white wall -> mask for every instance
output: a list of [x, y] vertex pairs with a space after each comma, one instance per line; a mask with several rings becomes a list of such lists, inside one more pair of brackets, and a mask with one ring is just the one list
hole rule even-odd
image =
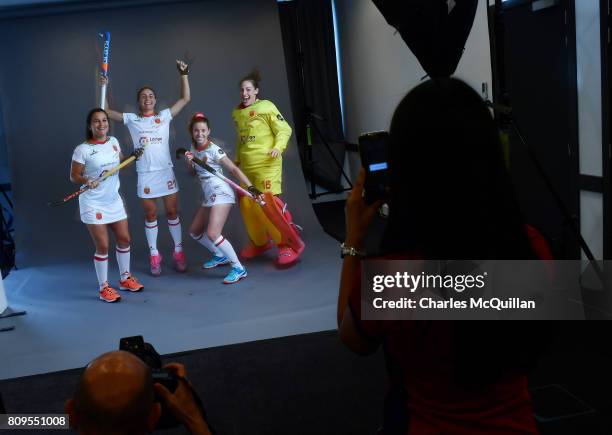
[[[580, 173], [584, 175], [602, 176], [602, 122], [600, 36], [599, 0], [580, 0], [575, 2], [576, 30], [578, 109]], [[603, 196], [598, 193], [581, 191], [580, 210], [581, 233], [596, 258], [603, 258]]]
[[[418, 83], [425, 73], [414, 56], [394, 28], [388, 25], [382, 15], [371, 0], [335, 0], [338, 18], [344, 99], [346, 138], [349, 142], [355, 143], [362, 132], [388, 129], [393, 111], [403, 96]], [[455, 75], [464, 80], [480, 92], [482, 82], [486, 82], [491, 90], [491, 68], [488, 29], [486, 14], [486, 0], [480, 0], [474, 24], [466, 45], [466, 49]]]
[[[406, 92], [419, 83], [425, 73], [400, 36], [388, 25], [379, 11], [370, 0], [335, 0], [337, 8], [344, 97], [346, 140], [355, 144], [361, 132], [388, 129], [393, 110]], [[601, 105], [601, 73], [600, 50], [599, 0], [575, 0], [579, 129], [580, 172], [585, 175], [602, 176], [601, 134], [602, 130]], [[482, 82], [486, 82], [491, 90], [491, 68], [486, 5], [494, 0], [479, 0], [476, 18], [456, 74], [480, 92]], [[597, 258], [603, 258], [603, 217], [602, 194], [581, 191], [580, 207], [581, 211], [581, 232]], [[348, 160], [350, 171], [354, 175], [360, 163], [356, 153], [349, 153]]]
[[576, 29], [577, 71], [578, 105], [579, 131], [580, 173], [585, 175], [602, 176], [602, 144], [601, 83], [600, 31], [599, 0], [581, 0], [575, 2]]

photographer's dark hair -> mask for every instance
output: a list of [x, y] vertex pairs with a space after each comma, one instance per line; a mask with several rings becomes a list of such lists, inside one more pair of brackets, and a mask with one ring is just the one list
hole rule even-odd
[[[428, 260], [474, 260], [535, 259], [529, 243], [524, 223], [504, 161], [499, 135], [491, 114], [477, 92], [460, 80], [449, 78], [428, 80], [410, 91], [398, 105], [391, 122], [389, 158], [391, 187], [390, 213], [382, 244], [383, 253], [409, 253]], [[530, 322], [498, 322], [483, 324], [475, 322], [462, 321], [453, 326], [457, 352], [456, 371], [458, 383], [472, 386], [487, 385], [509, 370], [526, 371], [535, 361], [538, 345], [534, 340], [542, 340], [548, 332]]]
[[458, 79], [445, 78], [427, 81], [410, 91], [398, 105], [391, 122], [389, 159], [391, 186], [390, 217], [383, 245], [387, 252], [418, 252], [426, 259], [534, 259], [528, 240], [523, 221], [505, 165], [498, 132], [490, 112], [478, 94], [466, 84]]

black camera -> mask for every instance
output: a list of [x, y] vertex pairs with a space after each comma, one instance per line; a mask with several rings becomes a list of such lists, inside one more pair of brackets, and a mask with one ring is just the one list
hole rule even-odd
[[[161, 357], [151, 344], [145, 342], [142, 336], [134, 336], [132, 337], [125, 337], [120, 339], [119, 349], [123, 351], [129, 352], [141, 359], [151, 370], [153, 383], [158, 383], [164, 386], [172, 393], [176, 391], [179, 380], [172, 371], [162, 368], [162, 364]], [[161, 404], [162, 410], [161, 416], [157, 426], [159, 428], [172, 428], [181, 425], [174, 416], [165, 406], [164, 402], [156, 394], [156, 400]]]
[[389, 182], [389, 170], [387, 156], [388, 155], [389, 133], [384, 131], [378, 131], [362, 134], [359, 138], [359, 149], [362, 165], [366, 172], [364, 188], [364, 198], [367, 203], [374, 203], [375, 201], [388, 198]]

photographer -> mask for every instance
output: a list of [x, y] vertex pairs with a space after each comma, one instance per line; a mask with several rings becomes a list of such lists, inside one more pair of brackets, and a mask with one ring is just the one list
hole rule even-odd
[[[345, 254], [339, 292], [337, 317], [340, 336], [345, 345], [358, 354], [373, 354], [382, 344], [388, 369], [389, 385], [385, 401], [383, 434], [420, 434], [489, 435], [536, 434], [537, 430], [527, 384], [527, 372], [534, 364], [544, 342], [546, 327], [529, 322], [413, 321], [377, 321], [362, 319], [360, 295], [361, 266], [360, 258], [368, 228], [382, 201], [369, 205], [363, 199], [365, 173], [362, 169], [347, 204], [347, 235], [343, 250]], [[535, 259], [503, 159], [500, 139], [491, 115], [478, 94], [462, 81], [450, 78], [430, 80], [417, 86], [405, 96], [396, 109], [391, 123], [388, 155], [390, 174], [389, 217], [382, 244], [386, 258], [419, 260], [514, 259]]]
[[189, 383], [185, 378], [186, 372], [182, 364], [172, 363], [164, 367], [173, 372], [179, 380], [176, 391], [172, 393], [160, 384], [154, 384], [150, 368], [139, 358], [131, 353], [123, 351], [113, 351], [99, 356], [87, 366], [80, 378], [74, 397], [66, 402], [65, 409], [70, 418], [71, 426], [83, 435], [95, 435], [99, 434], [114, 435], [138, 435], [153, 432], [162, 413], [162, 405], [155, 401], [155, 392], [161, 398], [169, 411], [194, 435], [207, 435], [211, 433], [197, 403]]

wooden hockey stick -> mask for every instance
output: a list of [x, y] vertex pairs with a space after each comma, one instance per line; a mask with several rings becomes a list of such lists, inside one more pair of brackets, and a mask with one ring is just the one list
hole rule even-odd
[[[131, 155], [118, 165], [103, 173], [101, 176], [94, 180], [100, 183], [109, 177], [113, 175], [125, 167], [136, 161], [136, 156]], [[77, 197], [83, 193], [90, 189], [88, 185], [83, 185], [80, 189], [70, 194], [59, 200], [55, 201], [50, 201], [46, 204], [49, 206], [54, 207], [64, 204]]]

